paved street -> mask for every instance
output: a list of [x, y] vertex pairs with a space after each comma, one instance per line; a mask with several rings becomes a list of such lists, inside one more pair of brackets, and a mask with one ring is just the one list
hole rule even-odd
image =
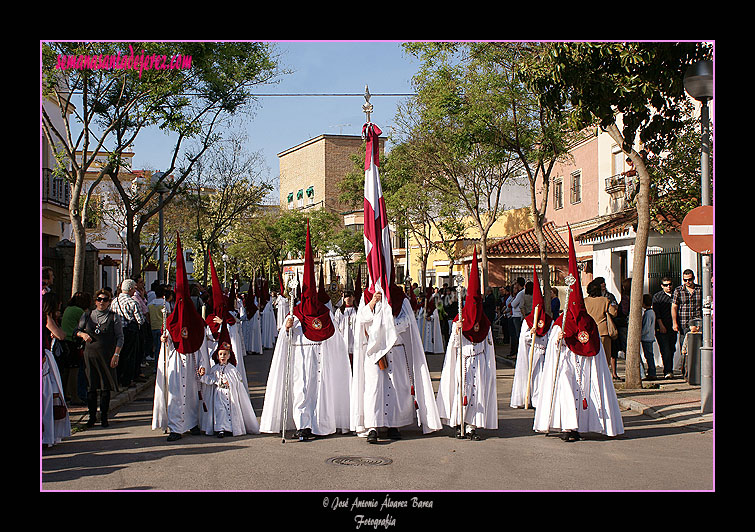
[[[484, 441], [455, 440], [449, 429], [423, 436], [419, 430], [403, 430], [404, 439], [398, 441], [382, 440], [375, 446], [353, 435], [337, 435], [308, 442], [289, 440], [282, 445], [280, 435], [252, 435], [219, 439], [214, 437], [185, 435], [180, 441], [169, 443], [162, 432], [150, 429], [153, 385], [144, 386], [139, 394], [117, 410], [109, 427], [80, 430], [60, 444], [41, 452], [41, 490], [312, 490], [329, 492], [356, 491], [563, 490], [714, 490], [714, 478], [712, 417], [686, 416], [681, 420], [672, 416], [652, 417], [633, 409], [623, 409], [625, 433], [614, 439], [588, 434], [584, 441], [567, 443], [558, 438], [532, 432], [533, 410], [519, 410], [508, 407], [514, 372], [511, 363], [499, 358], [498, 379], [499, 430], [483, 432]], [[253, 407], [260, 417], [272, 350], [266, 350], [263, 356], [245, 356]], [[443, 355], [427, 355], [436, 390], [440, 377]], [[73, 425], [86, 416], [80, 412], [71, 416]], [[329, 500], [329, 504], [338, 504], [337, 497]]]

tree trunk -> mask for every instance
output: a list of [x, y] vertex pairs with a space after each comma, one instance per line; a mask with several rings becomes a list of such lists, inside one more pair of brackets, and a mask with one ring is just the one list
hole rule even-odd
[[71, 293], [72, 295], [83, 290], [83, 279], [85, 262], [86, 234], [82, 218], [82, 214], [79, 209], [81, 194], [83, 183], [83, 170], [78, 170], [76, 174], [76, 178], [71, 191], [71, 197], [69, 205], [69, 216], [71, 223], [75, 246]]
[[[640, 372], [642, 315], [642, 300], [644, 292], [645, 264], [650, 225], [650, 211], [649, 207], [650, 187], [650, 180], [648, 172], [642, 159], [633, 149], [628, 155], [631, 159], [638, 174], [640, 185], [636, 200], [637, 220], [630, 299], [630, 309], [628, 321], [626, 360], [626, 374], [625, 389], [638, 389], [642, 387]], [[617, 127], [613, 125], [608, 128], [608, 132], [617, 143], [621, 145], [625, 142]]]
[[482, 273], [482, 291], [483, 297], [486, 292], [488, 287], [488, 281], [489, 277], [488, 272], [487, 235], [487, 231], [481, 235], [481, 251]]

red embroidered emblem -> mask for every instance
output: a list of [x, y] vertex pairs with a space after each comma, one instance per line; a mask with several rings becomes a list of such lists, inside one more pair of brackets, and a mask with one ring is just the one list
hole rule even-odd
[[314, 318], [312, 322], [312, 327], [316, 330], [320, 330], [322, 327], [322, 323], [318, 318]]
[[182, 338], [186, 338], [189, 336], [188, 329], [187, 327], [183, 327], [181, 330], [181, 336]]
[[583, 344], [586, 344], [589, 340], [589, 334], [585, 331], [580, 331], [577, 336], [578, 341]]

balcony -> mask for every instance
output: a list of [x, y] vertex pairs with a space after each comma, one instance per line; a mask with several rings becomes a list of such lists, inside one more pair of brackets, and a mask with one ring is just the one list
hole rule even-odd
[[616, 174], [605, 179], [605, 191], [610, 195], [615, 198], [624, 196], [626, 188], [625, 176], [621, 174]]
[[70, 202], [70, 187], [65, 178], [54, 176], [51, 169], [47, 168], [42, 168], [43, 175], [42, 194], [41, 200], [45, 202], [63, 207], [67, 210]]

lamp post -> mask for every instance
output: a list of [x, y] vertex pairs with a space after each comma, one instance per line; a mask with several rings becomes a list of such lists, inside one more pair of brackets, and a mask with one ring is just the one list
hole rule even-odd
[[[709, 60], [701, 60], [690, 66], [684, 76], [684, 88], [690, 96], [701, 103], [701, 127], [702, 131], [701, 162], [701, 205], [711, 205], [709, 165], [710, 150], [709, 113], [708, 101], [713, 99], [713, 63]], [[701, 414], [713, 412], [712, 395], [713, 347], [712, 332], [712, 283], [711, 254], [706, 253], [702, 255], [703, 325], [703, 344], [701, 348]]]
[[164, 218], [163, 209], [164, 205], [163, 200], [163, 196], [168, 190], [168, 189], [163, 182], [164, 173], [159, 171], [152, 174], [152, 181], [159, 196], [159, 241], [158, 245], [159, 257], [158, 281], [161, 285], [165, 283], [164, 250]]

